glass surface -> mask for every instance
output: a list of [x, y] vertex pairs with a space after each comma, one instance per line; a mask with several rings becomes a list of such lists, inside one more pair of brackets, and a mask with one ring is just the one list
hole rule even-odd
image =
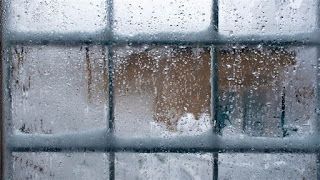
[[40, 180], [44, 179], [61, 180], [63, 179], [86, 180], [90, 179], [95, 180], [108, 179], [109, 175], [108, 160], [108, 155], [104, 153], [83, 152], [75, 153], [48, 153], [45, 152], [41, 153], [12, 153], [13, 169], [13, 179]]
[[12, 48], [12, 77], [11, 81], [12, 93], [12, 114], [14, 130], [25, 133], [35, 133], [48, 134], [66, 132], [90, 130], [92, 128], [102, 128], [107, 126], [106, 120], [107, 118], [107, 71], [105, 53], [105, 49], [97, 46], [93, 47], [81, 46], [70, 47], [66, 48], [61, 46], [16, 46]]
[[247, 135], [254, 136], [282, 137], [292, 135], [305, 135], [313, 133], [315, 114], [315, 87], [316, 71], [315, 67], [316, 61], [314, 48], [290, 48], [259, 46], [255, 47], [240, 47], [226, 48], [220, 51], [219, 67], [219, 97], [220, 103], [219, 116], [226, 126], [223, 130], [223, 135], [234, 135], [243, 133]]
[[[132, 136], [152, 136], [197, 135], [211, 130], [210, 109], [211, 88], [210, 79], [211, 59], [209, 48], [139, 46], [141, 47], [120, 47], [115, 50], [115, 103], [116, 129], [117, 135]], [[223, 135], [246, 134], [252, 136], [282, 137], [287, 135], [308, 134], [312, 132], [312, 126], [315, 113], [314, 95], [315, 87], [315, 59], [312, 48], [292, 48], [260, 46], [251, 47], [229, 46], [219, 47], [218, 54], [219, 117], [223, 122]]]
[[212, 1], [208, 0], [202, 0], [201, 2], [197, 0], [190, 0], [186, 1], [182, 0], [175, 1], [171, 0], [164, 0], [160, 1], [154, 0], [139, 0], [135, 1], [117, 0], [114, 3], [114, 19], [115, 17], [114, 27], [115, 33], [119, 35], [132, 36], [142, 34], [172, 33], [186, 33], [203, 31], [207, 30], [210, 24]]
[[317, 99], [316, 92], [317, 82], [316, 84], [317, 68], [317, 60], [316, 53], [317, 49], [313, 47], [301, 47], [295, 48], [296, 60], [295, 65], [287, 68], [284, 74], [284, 78], [285, 80], [283, 85], [285, 94], [285, 110], [284, 127], [286, 131], [287, 135], [291, 135], [297, 137], [304, 135], [308, 135], [316, 132], [316, 108], [317, 110], [316, 99]]
[[[279, 1], [249, 0], [219, 0], [219, 32], [225, 35], [267, 35], [290, 34], [315, 31], [316, 26], [316, 15], [317, 9], [316, 0]], [[208, 0], [196, 1], [198, 0], [190, 0], [186, 1], [182, 0], [173, 1], [169, 0], [162, 1], [150, 0], [139, 0], [134, 2], [122, 0], [114, 0], [114, 7], [113, 20], [115, 34], [123, 36], [132, 36], [142, 34], [180, 33], [201, 32], [207, 32], [211, 22], [212, 1]], [[26, 0], [24, 1], [14, 0], [8, 3], [8, 26], [10, 31], [25, 32], [49, 32], [51, 33], [56, 32], [60, 33], [69, 32], [94, 32], [103, 33], [107, 27], [107, 5], [105, 0], [57, 0], [53, 1], [35, 0]]]
[[317, 6], [317, 0], [289, 0], [291, 1], [283, 0], [276, 1], [256, 0], [220, 0], [219, 3], [219, 32], [227, 36], [244, 35], [284, 35], [309, 32], [313, 32], [316, 28], [317, 18], [316, 20]]
[[30, 32], [37, 33], [41, 33], [45, 32], [50, 33], [81, 32], [96, 32], [105, 30], [107, 20], [106, 5], [106, 1], [102, 0], [56, 0], [52, 1], [40, 0], [12, 0], [8, 3], [9, 9], [7, 14], [8, 18], [8, 27], [10, 31], [30, 33]]
[[195, 179], [208, 180], [212, 179], [212, 156], [209, 154], [185, 154], [155, 153], [145, 154], [139, 153], [135, 154], [125, 153], [116, 153], [116, 170], [115, 179], [165, 179], [172, 180], [179, 179], [188, 180]]
[[246, 154], [248, 153], [240, 154], [219, 154], [219, 179], [232, 179], [243, 180], [266, 179], [316, 179], [317, 175], [316, 166], [316, 156], [311, 154]]
[[[5, 37], [27, 40], [28, 45], [14, 45], [8, 49], [10, 68], [10, 83], [12, 102], [12, 126], [15, 134], [27, 134], [54, 134], [85, 131], [100, 128], [108, 128], [108, 70], [107, 47], [100, 45], [63, 45], [72, 42], [80, 42], [84, 39], [105, 40], [109, 23], [113, 25], [114, 40], [123, 37], [136, 37], [151, 39], [170, 38], [165, 40], [174, 42], [173, 39], [202, 41], [210, 39], [212, 20], [212, 0], [140, 0], [136, 1], [114, 0], [114, 9], [112, 23], [108, 21], [106, 0], [23, 0], [6, 1], [6, 22], [4, 22]], [[245, 46], [228, 44], [216, 46], [217, 52], [219, 93], [212, 96], [218, 96], [218, 117], [222, 122], [222, 136], [290, 138], [301, 137], [316, 132], [316, 103], [317, 47], [279, 47], [267, 45]], [[135, 45], [113, 46], [113, 55], [115, 84], [115, 135], [122, 137], [157, 137], [174, 138], [181, 135], [196, 136], [212, 131], [211, 57], [209, 47], [187, 46]], [[318, 8], [317, 0], [284, 0], [278, 1], [256, 0], [219, 0], [219, 30], [222, 35], [235, 37], [239, 35], [294, 35], [300, 37], [299, 33], [312, 32], [316, 29]], [[108, 153], [85, 152], [57, 153], [27, 153], [12, 153], [13, 179], [107, 179], [109, 175]], [[115, 166], [116, 179], [212, 179], [213, 173], [212, 154], [136, 153], [116, 153]], [[219, 157], [219, 179], [316, 179], [316, 154], [230, 154], [220, 152]], [[60, 46], [48, 45], [50, 38], [59, 39]], [[30, 38], [46, 45], [32, 45]], [[38, 36], [46, 41], [37, 41]], [[201, 40], [199, 34], [206, 38]]]
[[206, 48], [172, 47], [162, 47], [143, 46], [139, 47], [132, 47], [120, 48], [116, 51], [115, 76], [116, 87], [115, 102], [116, 134], [122, 136], [140, 136], [144, 135], [151, 136], [167, 136], [183, 134], [186, 135], [196, 135], [211, 130], [210, 109], [210, 51]]

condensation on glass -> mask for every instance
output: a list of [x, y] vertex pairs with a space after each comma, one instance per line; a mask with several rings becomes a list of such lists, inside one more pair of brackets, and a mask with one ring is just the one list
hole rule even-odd
[[[114, 136], [121, 138], [155, 138], [172, 139], [182, 136], [199, 136], [213, 131], [213, 114], [217, 112], [221, 128], [221, 137], [230, 137], [292, 138], [314, 134], [317, 130], [315, 126], [317, 104], [316, 100], [317, 46], [296, 46], [260, 44], [256, 45], [243, 45], [230, 43], [210, 44], [203, 38], [212, 35], [212, 11], [214, 7], [211, 0], [182, 0], [172, 1], [140, 0], [136, 1], [114, 0], [112, 18], [107, 10], [110, 3], [103, 0], [58, 0], [54, 1], [36, 0], [15, 1], [5, 2], [6, 10], [5, 36], [15, 40], [7, 49], [11, 109], [8, 129], [12, 129], [14, 135], [41, 135], [46, 136], [109, 129], [110, 113], [114, 112]], [[215, 166], [219, 167], [218, 173], [220, 179], [266, 179], [270, 178], [303, 179], [315, 179], [317, 174], [316, 154], [250, 153], [219, 153], [218, 164], [214, 164], [212, 153], [168, 153], [96, 152], [88, 150], [83, 152], [10, 152], [13, 179], [104, 179], [108, 178], [123, 179], [213, 179]], [[241, 35], [249, 38], [259, 34], [268, 37], [283, 35], [297, 35], [314, 31], [316, 27], [317, 0], [296, 1], [228, 0], [219, 0], [218, 31], [222, 37], [231, 39]], [[217, 72], [213, 72], [212, 44], [215, 48], [218, 65]], [[127, 44], [120, 40], [128, 38], [141, 40], [147, 39], [145, 43]], [[216, 94], [212, 94], [213, 74], [217, 75], [218, 90]], [[173, 42], [190, 39], [200, 43], [181, 45]], [[163, 40], [167, 40], [169, 45], [158, 43], [148, 44], [148, 40]], [[105, 41], [112, 35], [115, 45]], [[212, 101], [216, 96], [218, 104]], [[216, 112], [211, 111], [216, 104]], [[109, 172], [114, 168], [116, 172]]]
[[105, 53], [101, 47], [96, 47], [80, 46], [67, 48], [59, 46], [14, 46], [11, 52], [13, 56], [12, 61], [12, 79], [11, 83], [12, 91], [12, 102], [13, 110], [12, 114], [14, 130], [24, 133], [32, 133], [51, 134], [65, 132], [87, 130], [93, 128], [99, 128], [106, 127], [105, 119], [107, 118], [106, 109], [107, 76], [106, 61]]

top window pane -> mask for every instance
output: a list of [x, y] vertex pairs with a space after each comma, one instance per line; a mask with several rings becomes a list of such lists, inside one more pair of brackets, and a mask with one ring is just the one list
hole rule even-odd
[[106, 5], [105, 0], [22, 0], [12, 0], [9, 4], [10, 8], [9, 15], [9, 20], [8, 25], [10, 30], [20, 32], [53, 32], [57, 33], [66, 32], [93, 32], [100, 31], [105, 29], [106, 23]]
[[115, 15], [115, 32], [120, 35], [132, 36], [144, 33], [149, 34], [168, 32], [175, 33], [184, 33], [205, 31], [209, 28], [212, 8], [212, 0], [201, 0], [203, 1], [195, 0], [139, 0], [135, 1], [119, 0], [114, 1]]
[[316, 26], [317, 0], [276, 0], [272, 1], [268, 0], [220, 0], [219, 25], [219, 31], [225, 35], [258, 35], [269, 35], [286, 34], [305, 33], [314, 31]]
[[[192, 33], [197, 32], [208, 33], [212, 19], [212, 0], [164, 0], [160, 1], [154, 0], [140, 0], [134, 1], [118, 0], [114, 0], [113, 26], [115, 34], [121, 36], [132, 36], [144, 34], [154, 35], [164, 33]], [[280, 34], [290, 34], [308, 32], [314, 31], [316, 24], [316, 0], [278, 1], [256, 0], [219, 0], [219, 32], [225, 35]], [[77, 32], [93, 32], [104, 33], [107, 26], [107, 0], [56, 0], [52, 1], [44, 0], [12, 0], [9, 4], [9, 11], [8, 26], [11, 31], [24, 32], [48, 32], [52, 33]]]

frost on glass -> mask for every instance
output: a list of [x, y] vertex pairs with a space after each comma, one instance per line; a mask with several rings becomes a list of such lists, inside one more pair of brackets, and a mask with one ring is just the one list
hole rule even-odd
[[64, 132], [88, 130], [91, 128], [106, 127], [107, 106], [106, 105], [107, 81], [106, 60], [104, 48], [98, 47], [89, 47], [83, 46], [75, 47], [41, 46], [14, 46], [11, 51], [12, 55], [11, 84], [12, 90], [12, 115], [14, 130], [24, 133], [35, 133], [48, 134]]
[[95, 153], [91, 152], [87, 153], [86, 152], [80, 153], [48, 153], [45, 152], [41, 153], [13, 153], [11, 157], [13, 162], [13, 179], [39, 180], [46, 179], [58, 180], [65, 179], [73, 179], [86, 180], [91, 179], [93, 180], [108, 179], [109, 175], [108, 160], [108, 155], [104, 153]]
[[184, 134], [195, 135], [206, 131], [211, 128], [210, 117], [210, 53], [208, 49], [201, 48], [179, 47], [153, 47], [146, 46], [142, 47], [127, 47], [127, 49], [120, 49], [116, 52], [115, 73], [116, 90], [115, 105], [116, 131], [119, 135], [134, 136], [146, 135], [159, 136], [178, 134]]
[[258, 0], [220, 0], [219, 15], [219, 31], [223, 34], [232, 36], [235, 35], [253, 35], [251, 34], [260, 35], [277, 35], [281, 34], [286, 35], [297, 33], [313, 32], [316, 27], [316, 15], [317, 9], [316, 0], [280, 0], [276, 1]]
[[194, 32], [205, 31], [209, 27], [210, 23], [212, 1], [208, 0], [196, 1], [198, 0], [190, 0], [186, 1], [182, 0], [164, 0], [160, 1], [154, 0], [142, 0], [134, 1], [118, 0], [114, 2], [114, 16], [115, 20], [114, 24], [115, 32], [120, 35], [131, 36], [141, 34], [171, 33], [179, 33]]
[[137, 153], [133, 154], [125, 153], [118, 153], [116, 156], [116, 179], [169, 179], [167, 180], [183, 179], [185, 180], [198, 179], [208, 180], [212, 179], [212, 154], [179, 154], [157, 153], [145, 154]]
[[13, 0], [8, 3], [10, 10], [8, 14], [8, 22], [9, 30], [13, 31], [22, 32], [32, 32], [36, 33], [43, 32], [57, 32], [61, 33], [68, 32], [92, 32], [99, 31], [103, 30], [106, 26], [106, 1], [102, 0], [23, 0], [25, 1], [17, 0]]
[[315, 155], [297, 154], [239, 154], [219, 154], [219, 179], [237, 179], [241, 180], [268, 179], [317, 179], [316, 160]]

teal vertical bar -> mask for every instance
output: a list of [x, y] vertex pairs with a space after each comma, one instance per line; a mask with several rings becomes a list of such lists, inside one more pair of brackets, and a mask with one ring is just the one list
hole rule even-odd
[[[210, 47], [211, 55], [211, 107], [212, 111], [211, 113], [214, 131], [214, 133], [219, 134], [221, 134], [221, 130], [222, 124], [221, 119], [219, 115], [219, 75], [218, 71], [219, 63], [217, 55], [217, 49], [214, 45]], [[211, 34], [215, 36], [216, 35], [218, 34], [219, 16], [219, 0], [213, 0], [212, 9], [211, 30], [212, 30]], [[218, 178], [218, 153], [213, 153], [213, 180], [217, 180]]]

